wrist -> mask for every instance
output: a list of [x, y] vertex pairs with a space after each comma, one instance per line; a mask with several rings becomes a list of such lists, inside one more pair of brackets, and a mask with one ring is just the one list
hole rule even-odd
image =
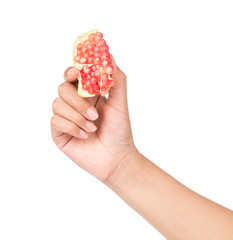
[[129, 189], [133, 187], [134, 179], [135, 175], [139, 174], [143, 167], [145, 159], [143, 155], [134, 147], [130, 153], [127, 156], [117, 167], [112, 174], [108, 177], [104, 183], [109, 187], [114, 190], [124, 188], [124, 191], [128, 191]]

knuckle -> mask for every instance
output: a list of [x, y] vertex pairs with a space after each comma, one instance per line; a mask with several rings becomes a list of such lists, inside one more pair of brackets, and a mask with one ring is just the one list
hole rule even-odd
[[121, 76], [122, 80], [124, 80], [125, 82], [126, 78], [127, 78], [125, 73], [121, 71]]
[[60, 85], [59, 84], [58, 90], [59, 96], [63, 95], [63, 93], [67, 90], [69, 83], [65, 82], [63, 83]]
[[53, 101], [52, 106], [53, 112], [54, 112], [58, 109], [60, 101], [60, 98], [57, 98]]
[[56, 126], [57, 122], [57, 116], [55, 114], [51, 119], [51, 126]]

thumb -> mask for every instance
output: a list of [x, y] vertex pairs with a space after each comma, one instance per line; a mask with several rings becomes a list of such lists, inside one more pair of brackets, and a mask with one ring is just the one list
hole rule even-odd
[[114, 66], [112, 77], [115, 82], [115, 85], [110, 88], [109, 92], [109, 96], [108, 101], [117, 106], [121, 108], [127, 108], [127, 92], [126, 77], [125, 73], [122, 71], [121, 70], [117, 65], [114, 58], [113, 59], [113, 55], [111, 55], [112, 62]]

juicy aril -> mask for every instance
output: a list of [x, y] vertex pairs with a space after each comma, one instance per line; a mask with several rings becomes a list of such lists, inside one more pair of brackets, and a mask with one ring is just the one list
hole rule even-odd
[[73, 59], [75, 67], [79, 70], [80, 74], [78, 78], [79, 81], [78, 86], [78, 94], [83, 97], [91, 97], [96, 95], [100, 95], [104, 96], [108, 92], [109, 88], [115, 84], [115, 83], [111, 77], [113, 70], [113, 65], [110, 57], [109, 48], [106, 42], [103, 38], [103, 34], [97, 31], [98, 30], [94, 30], [84, 34], [76, 39], [74, 46], [73, 55]]

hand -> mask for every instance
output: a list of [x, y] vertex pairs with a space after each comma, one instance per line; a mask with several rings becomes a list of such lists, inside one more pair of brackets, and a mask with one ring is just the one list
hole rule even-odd
[[136, 151], [132, 136], [127, 103], [126, 76], [116, 65], [112, 76], [116, 83], [110, 90], [109, 94], [109, 98], [95, 96], [90, 98], [82, 98], [77, 93], [77, 77], [79, 73], [75, 68], [71, 67], [66, 70], [64, 76], [66, 81], [58, 87], [59, 97], [53, 103], [53, 111], [54, 115], [51, 120], [52, 138], [59, 149], [63, 152], [79, 166], [102, 181], [106, 180], [130, 154]]

